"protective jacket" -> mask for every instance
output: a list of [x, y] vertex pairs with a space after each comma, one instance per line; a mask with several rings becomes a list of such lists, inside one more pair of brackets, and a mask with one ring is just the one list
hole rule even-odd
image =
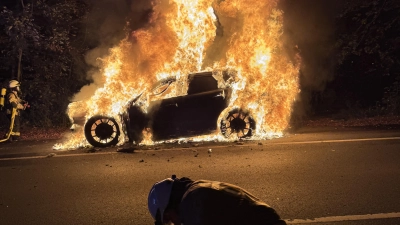
[[19, 97], [17, 91], [10, 91], [12, 92], [8, 93], [7, 97], [9, 105], [9, 107], [7, 109], [7, 114], [9, 114], [9, 116], [12, 112], [12, 108], [16, 108], [16, 115], [19, 115], [19, 110], [20, 110], [24, 109], [24, 104], [23, 106], [22, 101]]
[[182, 225], [272, 225], [286, 225], [285, 221], [281, 220], [280, 217], [274, 209], [247, 191], [237, 186], [230, 184], [216, 181], [202, 180], [193, 181], [188, 178], [176, 182], [175, 180], [170, 199], [170, 207], [177, 207]]

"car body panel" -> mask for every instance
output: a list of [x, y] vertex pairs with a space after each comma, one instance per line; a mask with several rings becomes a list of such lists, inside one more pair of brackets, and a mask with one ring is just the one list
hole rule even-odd
[[217, 120], [220, 114], [227, 106], [227, 100], [224, 94], [229, 89], [218, 89], [211, 91], [167, 99], [152, 103], [149, 110], [149, 114], [152, 119], [151, 127], [153, 132], [154, 139], [165, 139], [190, 136], [203, 134], [217, 129]]
[[[126, 134], [130, 143], [140, 143], [144, 140], [145, 134], [152, 133], [152, 141], [158, 141], [179, 138], [210, 134], [218, 129], [218, 119], [223, 111], [228, 107], [232, 91], [231, 87], [219, 87], [217, 81], [212, 72], [202, 72], [187, 75], [187, 93], [184, 95], [176, 95], [177, 85], [183, 85], [177, 82], [176, 77], [170, 77], [157, 82], [149, 93], [144, 92], [137, 96], [133, 96], [131, 101], [129, 101], [126, 110], [120, 113], [123, 133]], [[92, 139], [93, 132], [89, 132], [89, 127], [94, 125], [86, 123], [84, 127], [88, 127], [85, 131], [86, 140], [92, 140], [91, 144], [97, 146], [103, 147], [108, 144], [100, 143], [95, 143]], [[103, 118], [107, 119], [107, 116], [96, 115], [91, 118]], [[145, 107], [143, 103], [150, 100], [149, 106]], [[110, 143], [114, 144], [118, 137], [114, 137]], [[99, 130], [107, 125], [96, 126]], [[101, 131], [96, 130], [96, 134], [101, 134]], [[119, 137], [119, 130], [115, 132]], [[87, 120], [94, 123], [91, 119]]]
[[128, 136], [130, 136], [130, 141], [137, 141], [141, 139], [138, 129], [149, 128], [153, 135], [153, 140], [162, 140], [174, 138], [195, 136], [197, 135], [209, 133], [217, 129], [217, 120], [222, 111], [228, 106], [231, 90], [230, 88], [218, 88], [217, 80], [212, 76], [212, 72], [205, 72], [201, 73], [193, 74], [188, 75], [188, 88], [187, 95], [162, 99], [151, 102], [147, 110], [147, 114], [141, 115], [137, 107], [134, 103], [128, 110], [129, 117], [126, 121], [128, 129]]

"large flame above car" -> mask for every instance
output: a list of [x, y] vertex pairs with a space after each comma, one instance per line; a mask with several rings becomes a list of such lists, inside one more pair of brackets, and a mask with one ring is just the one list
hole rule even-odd
[[[226, 111], [236, 107], [248, 109], [257, 124], [254, 139], [260, 139], [282, 134], [283, 129], [288, 128], [292, 105], [299, 91], [298, 77], [299, 63], [289, 59], [284, 50], [283, 43], [283, 12], [277, 8], [278, 0], [226, 0], [222, 1], [202, 0], [169, 0], [155, 0], [149, 22], [146, 26], [131, 33], [116, 47], [112, 48], [108, 57], [102, 59], [102, 73], [104, 86], [96, 90], [95, 94], [85, 101], [71, 103], [68, 108], [68, 113], [85, 112], [86, 119], [98, 114], [107, 115], [118, 119], [118, 113], [123, 112], [127, 102], [144, 91], [149, 90], [153, 84], [161, 79], [172, 75], [177, 77], [178, 87], [171, 93], [176, 96], [185, 95], [187, 88], [187, 74], [203, 71], [213, 71], [232, 70], [236, 71], [234, 80], [228, 83], [222, 79], [216, 78], [221, 86], [231, 85], [233, 91], [231, 101]], [[72, 148], [85, 145], [84, 135], [78, 132], [67, 141], [59, 145], [60, 149]], [[194, 140], [210, 140], [219, 138], [217, 134], [198, 137]], [[151, 144], [151, 134], [147, 134], [143, 144]]]

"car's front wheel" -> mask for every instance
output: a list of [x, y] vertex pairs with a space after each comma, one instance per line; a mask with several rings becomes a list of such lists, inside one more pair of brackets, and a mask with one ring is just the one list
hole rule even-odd
[[85, 124], [84, 129], [85, 136], [88, 142], [95, 147], [108, 147], [117, 144], [120, 133], [119, 127], [117, 123], [114, 118], [98, 115], [100, 116], [95, 116], [90, 118]]
[[223, 115], [220, 121], [220, 131], [222, 135], [226, 138], [229, 138], [236, 137], [240, 139], [243, 138], [247, 138], [252, 136], [254, 131], [256, 127], [256, 124], [254, 120], [247, 111], [243, 110], [239, 108], [236, 108]]

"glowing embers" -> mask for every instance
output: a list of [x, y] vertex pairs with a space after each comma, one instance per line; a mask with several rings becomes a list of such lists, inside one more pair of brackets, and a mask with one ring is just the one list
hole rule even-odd
[[120, 133], [120, 130], [118, 125], [114, 118], [104, 116], [96, 116], [89, 119], [85, 125], [84, 130], [87, 141], [92, 145], [96, 147], [104, 147], [117, 144]]
[[243, 138], [250, 137], [253, 135], [253, 131], [255, 130], [255, 121], [251, 117], [248, 112], [246, 112], [241, 109], [234, 109], [221, 119], [220, 126], [221, 133], [227, 138], [229, 138], [233, 136], [231, 135], [235, 135], [239, 138]]

